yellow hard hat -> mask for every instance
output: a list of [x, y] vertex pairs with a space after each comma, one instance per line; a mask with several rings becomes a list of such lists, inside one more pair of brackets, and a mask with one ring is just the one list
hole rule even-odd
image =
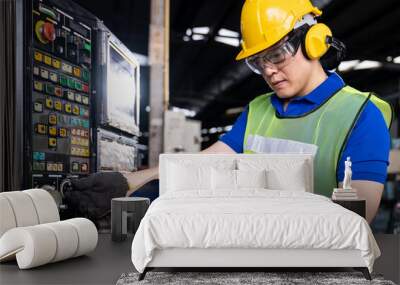
[[304, 15], [311, 14], [318, 16], [323, 13], [317, 7], [313, 6], [310, 0], [246, 0], [242, 9], [241, 18], [242, 48], [241, 52], [236, 56], [236, 61], [253, 55], [273, 45], [294, 29], [296, 22], [301, 20]]

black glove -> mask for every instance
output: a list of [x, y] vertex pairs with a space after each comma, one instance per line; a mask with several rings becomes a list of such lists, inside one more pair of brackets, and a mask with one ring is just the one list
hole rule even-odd
[[106, 215], [110, 212], [111, 204], [111, 199], [117, 197], [124, 197], [129, 187], [127, 180], [120, 172], [98, 172], [83, 178], [71, 180], [71, 185], [70, 189], [64, 193], [65, 202], [68, 206], [74, 212], [75, 216], [86, 217], [94, 221]]

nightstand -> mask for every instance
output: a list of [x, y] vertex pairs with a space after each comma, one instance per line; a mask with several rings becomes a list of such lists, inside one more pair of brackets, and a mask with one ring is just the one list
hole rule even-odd
[[139, 226], [141, 220], [144, 216], [150, 204], [150, 199], [141, 197], [122, 197], [118, 198], [113, 198], [111, 202], [111, 225], [112, 241], [123, 241], [130, 235], [134, 235]]
[[366, 218], [366, 200], [364, 199], [357, 199], [355, 200], [332, 200], [333, 202], [338, 204], [345, 208], [354, 212], [358, 214], [364, 218]]

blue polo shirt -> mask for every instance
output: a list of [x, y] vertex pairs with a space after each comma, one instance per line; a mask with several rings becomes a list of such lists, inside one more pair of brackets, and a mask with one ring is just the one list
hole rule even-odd
[[[372, 102], [368, 102], [351, 132], [347, 143], [340, 159], [339, 166], [336, 173], [338, 181], [343, 181], [344, 175], [344, 162], [349, 155], [351, 157], [352, 165], [352, 180], [364, 180], [375, 181], [383, 184], [386, 181], [388, 161], [390, 146], [390, 135], [381, 112]], [[302, 115], [315, 109], [323, 103], [330, 96], [345, 86], [343, 79], [336, 73], [328, 73], [328, 78], [311, 92], [305, 96], [291, 99], [285, 112], [283, 106], [283, 102], [279, 97], [274, 94], [271, 98], [271, 102], [279, 115], [283, 117], [297, 116]], [[237, 119], [231, 130], [220, 137], [220, 141], [224, 142], [237, 153], [243, 153], [243, 143], [247, 121], [248, 106]]]

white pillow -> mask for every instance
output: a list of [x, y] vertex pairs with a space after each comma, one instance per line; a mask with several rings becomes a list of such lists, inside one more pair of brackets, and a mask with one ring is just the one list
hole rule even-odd
[[303, 191], [303, 192], [307, 191], [308, 181], [307, 173], [304, 161], [303, 163], [292, 163], [294, 164], [289, 163], [286, 168], [277, 168], [268, 170], [267, 173], [268, 189], [277, 190], [299, 191]]
[[237, 182], [237, 186], [239, 189], [242, 188], [267, 188], [267, 175], [266, 177], [267, 172], [265, 169], [257, 171], [258, 170], [236, 170]]
[[212, 189], [221, 191], [222, 190], [228, 190], [232, 191], [244, 188], [267, 188], [267, 183], [266, 170], [253, 171], [247, 170], [235, 170], [217, 169], [213, 168], [211, 171], [212, 181]]
[[211, 188], [214, 190], [227, 190], [231, 191], [237, 189], [236, 170], [224, 169], [220, 169], [212, 168], [211, 173], [211, 178], [212, 184]]
[[231, 160], [224, 159], [218, 160], [212, 160], [208, 159], [193, 161], [181, 159], [181, 160], [172, 161], [168, 162], [167, 167], [166, 187], [168, 192], [169, 191], [203, 190], [212, 190], [212, 179], [211, 170], [216, 169], [233, 170], [235, 167], [235, 160], [231, 159]]
[[312, 191], [311, 171], [310, 167], [311, 165], [308, 160], [298, 159], [279, 158], [275, 159], [238, 159], [238, 170], [247, 170], [256, 171], [262, 169], [266, 169], [266, 176], [267, 186], [266, 188], [274, 190], [304, 191]]
[[182, 164], [170, 163], [168, 171], [167, 186], [168, 191], [183, 191], [197, 189], [211, 189], [211, 168], [203, 166], [187, 166]]

